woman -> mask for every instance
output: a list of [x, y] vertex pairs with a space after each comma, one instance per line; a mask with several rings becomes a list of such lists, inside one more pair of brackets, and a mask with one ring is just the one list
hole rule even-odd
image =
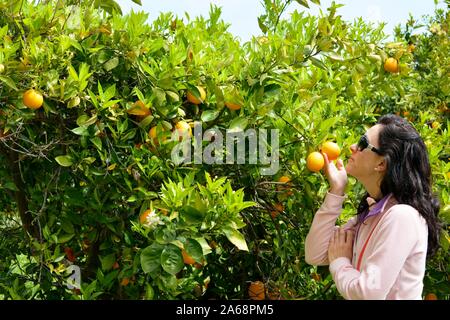
[[[387, 115], [380, 118], [377, 124], [369, 129], [357, 144], [351, 146], [352, 155], [345, 168], [340, 158], [335, 165], [325, 156], [325, 174], [331, 187], [315, 216], [305, 244], [305, 261], [313, 265], [328, 265], [338, 290], [345, 299], [421, 299], [427, 254], [430, 256], [435, 253], [439, 245], [440, 224], [438, 219], [439, 201], [432, 195], [431, 172], [426, 146], [416, 130], [403, 118], [393, 115]], [[340, 214], [345, 197], [344, 192], [347, 182], [347, 174], [353, 175], [365, 188], [366, 192], [359, 205], [357, 215], [341, 228], [334, 225]]]

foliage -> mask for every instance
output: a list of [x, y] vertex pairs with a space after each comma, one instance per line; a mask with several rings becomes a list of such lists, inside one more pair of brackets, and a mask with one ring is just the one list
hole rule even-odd
[[[296, 11], [286, 20], [279, 17], [292, 1], [265, 1], [266, 13], [259, 21], [266, 34], [242, 44], [227, 31], [228, 26], [220, 19], [221, 9], [212, 6], [208, 18], [183, 19], [164, 13], [151, 25], [146, 23], [148, 15], [140, 13], [121, 14], [114, 1], [43, 1], [39, 2], [0, 0], [0, 6], [0, 100], [0, 298], [13, 299], [129, 299], [248, 298], [247, 289], [250, 281], [263, 280], [271, 297], [287, 299], [339, 299], [327, 268], [311, 267], [304, 262], [304, 238], [328, 187], [323, 176], [306, 170], [306, 156], [326, 140], [335, 140], [342, 148], [344, 158], [350, 154], [348, 148], [381, 113], [396, 112], [408, 118], [420, 132], [429, 148], [435, 189], [442, 203], [441, 217], [446, 227], [438, 255], [428, 263], [424, 292], [435, 292], [441, 298], [449, 298], [449, 195], [448, 66], [449, 11], [439, 10], [424, 22], [427, 32], [414, 32], [418, 26], [413, 19], [397, 31], [395, 42], [388, 42], [381, 28], [358, 19], [353, 24], [342, 20], [335, 3], [319, 16], [308, 15], [306, 11]], [[175, 164], [170, 157], [175, 142], [165, 138], [179, 120], [202, 121], [202, 129], [278, 129], [280, 134], [280, 171], [272, 176], [261, 175], [261, 164]], [[352, 215], [363, 189], [351, 178], [342, 222]], [[33, 86], [44, 95], [44, 107], [33, 111], [23, 105], [22, 94]], [[81, 289], [68, 289], [67, 280], [71, 264], [81, 266]], [[185, 101], [188, 89], [198, 95], [197, 85], [206, 88], [207, 98], [198, 106]], [[400, 60], [400, 72], [392, 75], [383, 70], [383, 61], [390, 55]], [[139, 99], [152, 111], [143, 119], [128, 113]], [[290, 193], [276, 182], [283, 175], [291, 176]], [[238, 111], [228, 110], [224, 103], [230, 99], [244, 104]], [[283, 212], [274, 218], [270, 213], [276, 204], [283, 203]], [[196, 261], [192, 264], [184, 263], [183, 250]], [[157, 139], [149, 137], [149, 128], [157, 126]], [[148, 210], [153, 213], [142, 224], [139, 217]], [[297, 1], [303, 10], [308, 1]], [[275, 11], [268, 10], [269, 3], [277, 7]], [[415, 50], [407, 45], [414, 42]]]

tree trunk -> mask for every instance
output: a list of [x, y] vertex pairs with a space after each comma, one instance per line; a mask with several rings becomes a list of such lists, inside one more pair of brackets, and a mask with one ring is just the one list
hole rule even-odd
[[26, 233], [33, 237], [37, 239], [39, 238], [39, 234], [37, 226], [32, 224], [33, 218], [28, 211], [28, 203], [25, 186], [20, 172], [18, 155], [15, 151], [6, 149], [4, 146], [0, 145], [0, 152], [4, 154], [7, 159], [7, 166], [10, 172], [14, 183], [17, 189], [14, 193], [15, 199], [19, 213], [22, 225]]

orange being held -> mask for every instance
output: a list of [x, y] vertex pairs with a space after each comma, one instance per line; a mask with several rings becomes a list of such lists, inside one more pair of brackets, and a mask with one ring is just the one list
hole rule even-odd
[[327, 154], [329, 160], [331, 161], [336, 160], [339, 156], [341, 152], [341, 150], [339, 146], [334, 142], [330, 141], [328, 141], [322, 144], [322, 146], [321, 151], [326, 154]]

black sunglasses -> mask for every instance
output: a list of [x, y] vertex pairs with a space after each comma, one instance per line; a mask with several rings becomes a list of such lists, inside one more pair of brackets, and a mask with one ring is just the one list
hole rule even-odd
[[381, 153], [377, 148], [370, 144], [366, 135], [364, 134], [360, 139], [358, 143], [357, 147], [359, 151], [362, 151], [367, 148], [368, 149], [380, 155], [381, 155]]

